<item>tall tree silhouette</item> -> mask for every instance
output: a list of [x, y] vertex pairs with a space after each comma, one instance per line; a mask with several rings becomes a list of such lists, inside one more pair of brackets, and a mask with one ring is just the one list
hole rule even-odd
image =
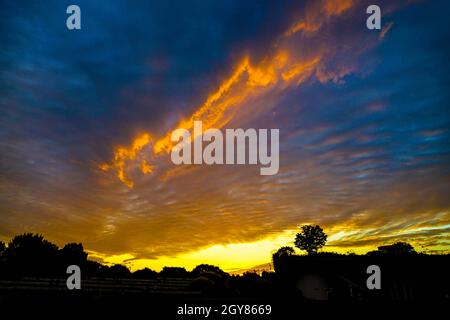
[[306, 250], [308, 254], [312, 254], [317, 253], [317, 250], [324, 246], [327, 240], [327, 236], [319, 225], [311, 226], [313, 225], [305, 225], [301, 227], [302, 231], [296, 235], [295, 242], [295, 246], [302, 250]]
[[57, 262], [58, 256], [58, 247], [54, 244], [44, 239], [42, 235], [29, 233], [26, 233], [22, 235], [15, 236], [9, 243], [3, 254], [7, 268], [11, 274], [20, 275], [49, 275], [59, 271]]
[[84, 265], [87, 260], [88, 253], [84, 252], [83, 244], [79, 243], [68, 243], [59, 251], [63, 264], [68, 265], [74, 264], [79, 266]]

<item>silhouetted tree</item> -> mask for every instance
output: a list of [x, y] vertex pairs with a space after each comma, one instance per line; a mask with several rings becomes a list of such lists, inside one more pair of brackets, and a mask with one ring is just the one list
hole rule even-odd
[[253, 271], [247, 271], [243, 273], [241, 277], [246, 280], [251, 281], [257, 281], [261, 278], [259, 274]]
[[228, 274], [223, 271], [218, 267], [206, 264], [199, 265], [191, 271], [191, 275], [195, 276], [190, 285], [191, 289], [207, 294], [217, 295], [224, 294], [227, 290], [227, 279], [229, 278], [229, 274]]
[[285, 257], [294, 255], [295, 253], [295, 249], [289, 246], [285, 246], [280, 248], [273, 254], [273, 259]]
[[107, 266], [103, 265], [100, 263], [95, 261], [87, 260], [85, 264], [84, 268], [82, 271], [82, 276], [99, 277], [106, 276], [104, 277], [108, 276], [107, 272], [109, 268]]
[[302, 231], [296, 235], [295, 242], [295, 246], [302, 250], [306, 250], [308, 254], [312, 254], [317, 253], [317, 250], [324, 246], [327, 240], [327, 236], [321, 227], [317, 225], [315, 226], [309, 225], [305, 225], [301, 227]]
[[42, 235], [27, 233], [21, 235], [15, 236], [9, 243], [3, 254], [6, 266], [10, 273], [18, 276], [27, 275], [53, 275], [59, 271], [57, 262], [58, 254], [58, 248], [55, 244], [51, 243], [44, 239]]
[[204, 276], [200, 276], [195, 278], [194, 278], [190, 284], [189, 283], [189, 288], [194, 291], [198, 291], [202, 293], [202, 294], [211, 295], [215, 295], [217, 294], [219, 290], [214, 279], [210, 279], [209, 277]]
[[187, 277], [189, 276], [189, 272], [184, 268], [180, 267], [164, 267], [160, 273], [161, 276], [164, 277]]
[[272, 259], [275, 270], [279, 270], [280, 263], [280, 259], [292, 256], [296, 253], [295, 252], [294, 248], [288, 246], [284, 246], [284, 247], [279, 248], [276, 252], [272, 254]]
[[125, 278], [129, 277], [130, 273], [131, 273], [129, 269], [125, 266], [120, 264], [116, 264], [108, 268], [107, 272], [108, 276], [115, 278]]
[[378, 247], [378, 250], [369, 252], [368, 251], [367, 255], [374, 256], [390, 255], [391, 256], [405, 255], [416, 254], [416, 252], [411, 244], [404, 242], [399, 242], [392, 244]]
[[84, 252], [83, 245], [80, 243], [68, 243], [61, 249], [59, 251], [60, 256], [63, 264], [68, 266], [74, 264], [80, 266], [84, 265], [86, 263], [88, 254]]
[[152, 279], [157, 277], [158, 273], [155, 271], [148, 268], [144, 268], [136, 271], [133, 273], [133, 277], [141, 279]]
[[191, 271], [191, 274], [195, 277], [199, 275], [204, 272], [210, 272], [219, 274], [223, 275], [227, 274], [224, 271], [219, 268], [219, 267], [207, 264], [201, 264], [197, 266]]

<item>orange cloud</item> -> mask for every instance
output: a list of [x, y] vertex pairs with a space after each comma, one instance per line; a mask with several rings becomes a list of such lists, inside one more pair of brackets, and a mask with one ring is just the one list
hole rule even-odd
[[[275, 51], [262, 59], [255, 64], [250, 57], [246, 56], [236, 65], [232, 74], [221, 82], [217, 90], [210, 94], [199, 108], [189, 116], [180, 120], [173, 129], [180, 128], [192, 130], [194, 120], [202, 120], [203, 130], [211, 128], [223, 128], [233, 117], [237, 109], [243, 106], [243, 102], [252, 97], [258, 96], [265, 92], [264, 89], [275, 88], [282, 90], [291, 85], [299, 85], [307, 79], [317, 71], [322, 75], [324, 71], [319, 68], [320, 63], [324, 57], [321, 49], [318, 48], [313, 56], [300, 53], [290, 50], [286, 45], [282, 47], [277, 45]], [[114, 153], [114, 158], [111, 164], [103, 164], [99, 167], [105, 171], [113, 169], [120, 181], [131, 188], [134, 184], [132, 180], [126, 176], [126, 162], [136, 159], [138, 153], [147, 145], [152, 144], [153, 156], [159, 156], [163, 154], [169, 154], [173, 146], [171, 139], [172, 130], [170, 130], [160, 138], [153, 140], [149, 133], [144, 133], [133, 140], [130, 147], [117, 147]], [[351, 7], [352, 1], [348, 0], [343, 2], [324, 1], [318, 9], [313, 8], [307, 12], [306, 17], [284, 33], [285, 38], [300, 30], [315, 31], [330, 17], [339, 15]], [[153, 172], [153, 167], [147, 163], [141, 163], [141, 170], [144, 174]]]
[[[327, 0], [321, 2], [318, 9], [312, 9], [308, 10], [305, 19], [297, 22], [294, 24], [287, 30], [283, 33], [283, 37], [289, 37], [301, 31], [308, 33], [313, 33], [320, 29], [323, 23], [330, 17], [337, 16], [350, 9], [353, 5], [353, 0], [345, 0], [339, 1], [331, 0]], [[317, 6], [317, 1], [312, 4]]]
[[[143, 133], [136, 137], [133, 141], [130, 147], [126, 147], [120, 146], [115, 149], [114, 154], [114, 158], [110, 164], [105, 163], [100, 165], [99, 168], [104, 171], [107, 171], [111, 169], [115, 171], [118, 178], [122, 182], [128, 187], [132, 188], [134, 184], [133, 181], [126, 177], [125, 172], [126, 160], [135, 160], [142, 149], [152, 141], [152, 136], [148, 133]], [[153, 169], [149, 164], [143, 161], [141, 167], [141, 169], [144, 174], [151, 173]]]

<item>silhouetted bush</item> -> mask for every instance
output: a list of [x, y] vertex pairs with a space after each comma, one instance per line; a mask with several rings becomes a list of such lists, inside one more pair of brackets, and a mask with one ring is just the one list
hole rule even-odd
[[263, 271], [261, 274], [261, 278], [265, 280], [272, 281], [276, 281], [276, 274], [275, 272], [271, 272]]
[[278, 266], [279, 260], [282, 258], [291, 256], [295, 255], [295, 249], [289, 246], [284, 246], [280, 248], [276, 251], [276, 252], [272, 254], [272, 260], [275, 267], [276, 264], [278, 268]]
[[196, 277], [200, 275], [201, 273], [208, 272], [216, 273], [221, 275], [225, 275], [226, 273], [222, 270], [219, 267], [207, 264], [201, 264], [197, 266], [191, 271], [192, 276]]
[[239, 295], [244, 296], [258, 297], [267, 296], [273, 293], [272, 290], [272, 281], [263, 278], [255, 272], [245, 272], [242, 276], [237, 275], [230, 278], [229, 282], [232, 287], [236, 289]]
[[120, 264], [115, 264], [107, 269], [107, 271], [106, 271], [109, 277], [116, 278], [129, 278], [131, 273], [129, 269], [125, 266]]
[[144, 268], [136, 271], [133, 273], [133, 277], [141, 279], [153, 279], [157, 277], [158, 275], [158, 273], [148, 268]]
[[185, 268], [179, 267], [164, 267], [160, 273], [160, 276], [165, 277], [171, 277], [178, 278], [176, 277], [183, 278], [188, 277], [191, 275], [190, 274]]
[[410, 255], [417, 254], [417, 253], [411, 244], [404, 242], [397, 242], [391, 245], [380, 246], [377, 250], [368, 252], [366, 255], [371, 256], [395, 256]]

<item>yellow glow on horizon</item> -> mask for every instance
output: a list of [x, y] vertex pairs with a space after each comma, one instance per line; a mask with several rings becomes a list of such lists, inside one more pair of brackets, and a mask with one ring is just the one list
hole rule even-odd
[[[224, 245], [215, 245], [195, 251], [172, 256], [163, 256], [156, 259], [134, 259], [134, 256], [130, 254], [125, 254], [109, 256], [102, 256], [94, 253], [93, 256], [102, 259], [104, 263], [109, 265], [116, 264], [124, 264], [133, 271], [147, 267], [158, 272], [165, 266], [174, 266], [183, 267], [187, 270], [191, 270], [196, 266], [203, 263], [219, 266], [223, 271], [232, 272], [238, 270], [251, 268], [263, 264], [271, 263], [272, 255], [276, 250], [283, 246], [290, 246], [294, 247], [293, 240], [299, 229], [290, 229], [264, 239], [245, 243], [236, 243]], [[327, 245], [325, 250], [341, 253], [347, 253], [350, 249], [336, 247]], [[352, 248], [351, 252], [358, 253], [364, 253], [374, 248], [363, 247], [359, 248]], [[347, 234], [344, 232], [328, 237], [332, 240], [338, 240]], [[297, 253], [301, 252], [296, 249]]]
[[108, 265], [119, 264], [124, 264], [133, 271], [147, 267], [154, 270], [159, 271], [165, 266], [176, 266], [183, 267], [189, 270], [202, 263], [212, 264], [217, 266], [226, 271], [231, 271], [253, 267], [257, 265], [271, 262], [271, 254], [281, 246], [292, 245], [292, 240], [295, 235], [296, 230], [289, 230], [277, 235], [253, 242], [222, 245], [215, 245], [195, 251], [172, 256], [163, 256], [156, 259], [135, 259], [132, 254], [124, 254], [109, 256], [104, 256], [98, 253], [93, 252], [89, 252], [90, 256], [101, 260]]
[[[93, 251], [89, 251], [89, 256], [108, 265], [119, 264], [124, 264], [133, 271], [145, 268], [146, 267], [159, 272], [164, 266], [173, 267], [183, 267], [189, 271], [199, 264], [211, 264], [219, 267], [223, 270], [229, 272], [234, 272], [253, 268], [260, 265], [271, 264], [272, 260], [272, 254], [282, 246], [289, 246], [294, 247], [294, 238], [299, 229], [289, 229], [274, 235], [256, 241], [243, 243], [235, 243], [223, 245], [215, 245], [205, 248], [172, 256], [162, 256], [155, 259], [136, 259], [133, 255], [128, 253], [117, 255], [107, 256]], [[324, 251], [345, 254], [351, 252], [357, 254], [364, 254], [369, 251], [374, 250], [380, 245], [385, 244], [382, 240], [377, 244], [350, 247], [339, 247], [339, 241], [358, 234], [363, 230], [356, 231], [338, 230], [332, 233], [326, 230], [324, 231], [329, 234], [327, 245], [323, 249]], [[431, 249], [448, 251], [448, 245], [438, 246]], [[420, 251], [420, 244], [411, 241], [416, 250]], [[268, 266], [267, 270], [273, 271], [273, 266]], [[299, 249], [295, 248], [297, 254], [301, 253]]]

